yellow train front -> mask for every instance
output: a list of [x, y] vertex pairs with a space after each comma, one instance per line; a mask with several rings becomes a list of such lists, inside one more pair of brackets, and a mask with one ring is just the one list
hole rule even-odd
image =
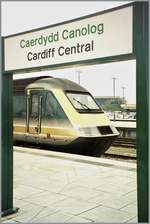
[[[99, 156], [105, 152], [110, 146], [114, 140], [119, 134], [117, 130], [110, 122], [108, 118], [102, 110], [97, 104], [91, 94], [84, 88], [70, 80], [50, 77], [46, 78], [41, 78], [28, 83], [22, 81], [23, 84], [14, 89], [14, 141], [21, 141], [42, 144], [46, 144], [50, 146], [50, 149], [58, 148], [60, 151], [65, 149], [65, 150], [83, 153], [87, 155]], [[20, 87], [24, 86], [24, 88]]]

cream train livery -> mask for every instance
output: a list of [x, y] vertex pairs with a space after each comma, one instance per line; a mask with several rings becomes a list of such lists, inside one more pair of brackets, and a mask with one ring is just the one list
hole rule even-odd
[[47, 77], [35, 78], [20, 80], [14, 80], [14, 141], [19, 141], [30, 142], [49, 145], [51, 149], [58, 148], [60, 151], [65, 149], [70, 151], [73, 150], [77, 152], [81, 152], [87, 155], [99, 156], [105, 152], [110, 146], [114, 140], [119, 134], [117, 130], [110, 122], [108, 118], [102, 110], [97, 104], [91, 94], [86, 89], [75, 83], [66, 79]]

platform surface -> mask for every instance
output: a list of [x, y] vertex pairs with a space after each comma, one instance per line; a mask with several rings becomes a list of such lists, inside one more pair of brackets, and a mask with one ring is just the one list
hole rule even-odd
[[18, 213], [2, 218], [2, 223], [56, 223], [88, 223], [92, 222], [103, 223], [137, 223], [136, 174], [136, 163], [117, 161], [109, 159], [89, 157], [77, 155], [28, 148], [14, 147], [14, 206], [20, 208]]
[[116, 127], [130, 128], [132, 128], [136, 129], [136, 121], [111, 121], [112, 124]]

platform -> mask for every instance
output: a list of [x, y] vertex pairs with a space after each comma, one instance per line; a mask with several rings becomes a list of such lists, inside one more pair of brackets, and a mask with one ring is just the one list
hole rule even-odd
[[104, 153], [107, 155], [111, 155], [122, 156], [136, 159], [136, 150], [135, 148], [123, 147], [119, 146], [121, 147], [116, 147], [112, 146]]
[[124, 222], [128, 223], [137, 222], [136, 177], [136, 163], [112, 160], [110, 159], [89, 157], [78, 155], [41, 150], [28, 148], [14, 147], [14, 206], [21, 208], [18, 213], [9, 216], [2, 219], [2, 223], [37, 223], [35, 222], [44, 223], [79, 223], [96, 222], [119, 223]]

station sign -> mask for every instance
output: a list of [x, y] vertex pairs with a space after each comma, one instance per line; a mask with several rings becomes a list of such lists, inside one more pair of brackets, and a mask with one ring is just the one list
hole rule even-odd
[[132, 5], [113, 11], [100, 13], [70, 21], [31, 31], [10, 36], [4, 38], [4, 50], [5, 54], [4, 69], [6, 71], [10, 71], [41, 67], [53, 65], [59, 65], [74, 62], [82, 62], [82, 61], [119, 55], [129, 54], [133, 54], [133, 6]]

